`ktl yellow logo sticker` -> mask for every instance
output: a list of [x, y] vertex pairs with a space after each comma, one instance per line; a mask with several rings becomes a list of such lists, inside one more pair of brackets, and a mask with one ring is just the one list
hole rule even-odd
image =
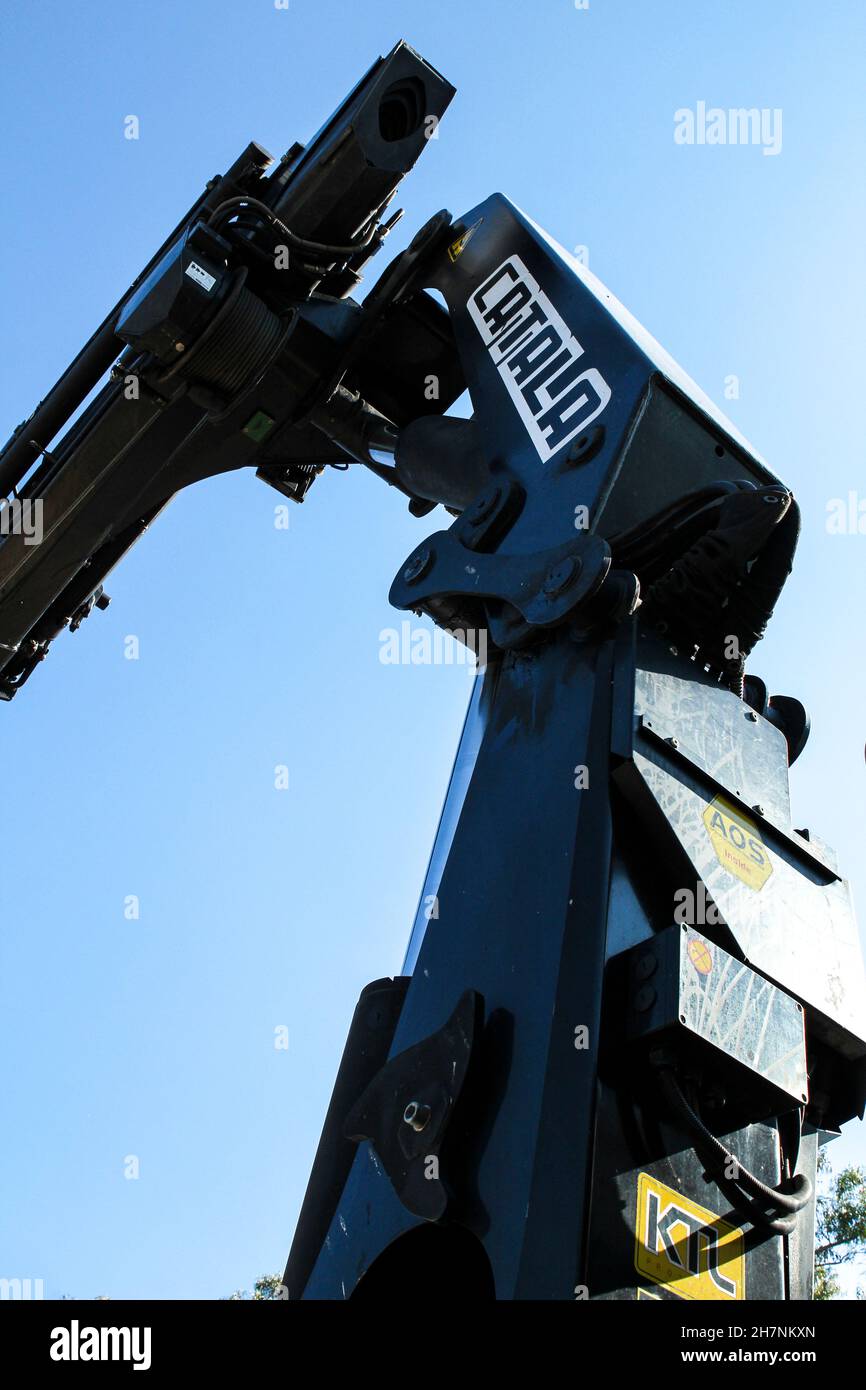
[[728, 1224], [709, 1210], [646, 1173], [639, 1173], [638, 1180], [635, 1265], [638, 1272], [682, 1298], [705, 1301], [718, 1300], [743, 1300], [745, 1296], [745, 1263], [743, 1231]]

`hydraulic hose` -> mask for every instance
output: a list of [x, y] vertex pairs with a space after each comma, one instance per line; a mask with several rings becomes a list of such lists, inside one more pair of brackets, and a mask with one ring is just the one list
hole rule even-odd
[[[783, 1234], [789, 1234], [796, 1223], [793, 1218], [808, 1205], [813, 1195], [813, 1187], [807, 1176], [799, 1174], [783, 1182], [789, 1191], [771, 1187], [745, 1168], [736, 1157], [704, 1123], [686, 1097], [671, 1066], [665, 1063], [658, 1068], [659, 1081], [667, 1103], [688, 1132], [694, 1136], [697, 1150], [709, 1155], [711, 1168], [720, 1171], [723, 1179], [719, 1186], [732, 1185], [746, 1193], [745, 1205], [750, 1218]], [[771, 1217], [761, 1208], [762, 1203], [789, 1214], [788, 1219]], [[728, 1176], [732, 1168], [737, 1176]]]

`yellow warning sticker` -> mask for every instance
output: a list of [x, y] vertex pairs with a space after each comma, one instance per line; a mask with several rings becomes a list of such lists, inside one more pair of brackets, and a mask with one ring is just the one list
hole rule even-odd
[[638, 1181], [635, 1267], [639, 1273], [681, 1297], [699, 1301], [745, 1299], [745, 1265], [743, 1232], [727, 1223], [709, 1210], [646, 1173], [639, 1173]]
[[696, 936], [691, 936], [688, 942], [687, 950], [689, 958], [697, 971], [703, 975], [708, 975], [712, 969], [713, 959], [710, 946], [703, 939]]
[[483, 220], [483, 218], [466, 230], [453, 242], [448, 246], [448, 256], [453, 264], [462, 253], [465, 247]]
[[761, 839], [757, 825], [724, 798], [718, 796], [707, 807], [703, 814], [703, 819], [721, 866], [753, 890], [760, 890], [773, 871], [770, 855]]

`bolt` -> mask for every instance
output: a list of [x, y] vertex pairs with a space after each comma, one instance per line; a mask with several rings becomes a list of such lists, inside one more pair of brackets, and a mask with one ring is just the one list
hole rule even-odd
[[636, 993], [634, 997], [634, 1008], [636, 1012], [647, 1012], [653, 1006], [657, 998], [656, 990], [650, 985], [644, 984]]
[[473, 527], [478, 526], [490, 516], [499, 504], [502, 494], [502, 488], [496, 487], [481, 495], [466, 512], [466, 522]]
[[679, 740], [675, 737], [670, 737], [666, 740], [672, 748], [677, 749], [679, 746]]
[[757, 714], [754, 710], [750, 710], [746, 712], [746, 719], [751, 722], [757, 722], [758, 718]]
[[186, 345], [181, 341], [177, 341], [174, 345], [176, 351], [179, 353], [184, 351]]
[[429, 1122], [431, 1115], [430, 1107], [417, 1101], [411, 1101], [405, 1108], [402, 1121], [416, 1132], [422, 1132]]
[[764, 808], [762, 804], [758, 803], [752, 807], [755, 812], [762, 816], [764, 815]]
[[637, 979], [644, 981], [651, 977], [656, 971], [658, 963], [657, 958], [650, 952], [646, 952], [639, 957], [636, 963], [635, 972]]
[[404, 569], [403, 574], [404, 581], [409, 584], [417, 581], [426, 573], [432, 563], [433, 555], [431, 549], [422, 546], [409, 560]]
[[598, 451], [603, 441], [605, 432], [603, 425], [579, 436], [572, 445], [566, 457], [567, 463], [576, 463], [594, 456]]
[[551, 599], [561, 595], [565, 590], [578, 576], [582, 568], [582, 561], [576, 557], [567, 557], [549, 570], [542, 587], [544, 594]]

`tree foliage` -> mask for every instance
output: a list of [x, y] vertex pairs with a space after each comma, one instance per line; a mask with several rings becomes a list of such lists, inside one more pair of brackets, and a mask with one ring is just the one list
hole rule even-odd
[[840, 1286], [834, 1272], [841, 1266], [848, 1265], [866, 1252], [866, 1169], [850, 1166], [835, 1175], [823, 1148], [819, 1154], [818, 1172], [823, 1181], [816, 1203], [815, 1300], [829, 1300], [840, 1296]]
[[237, 1301], [250, 1300], [254, 1301], [271, 1300], [285, 1300], [288, 1292], [282, 1282], [282, 1274], [270, 1274], [262, 1276], [256, 1280], [252, 1294], [247, 1290], [238, 1290], [229, 1296], [228, 1301]]

